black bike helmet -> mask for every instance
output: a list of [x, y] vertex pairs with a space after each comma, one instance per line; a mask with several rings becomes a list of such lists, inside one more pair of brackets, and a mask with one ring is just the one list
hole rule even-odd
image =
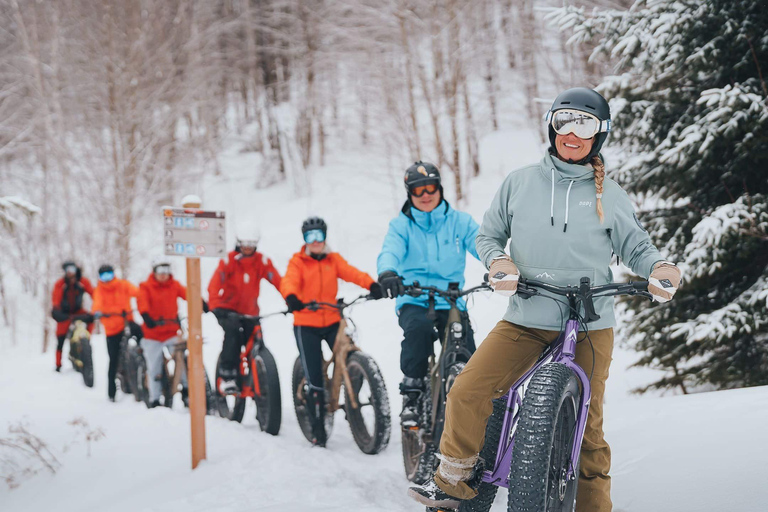
[[406, 190], [410, 197], [410, 188], [414, 186], [425, 185], [432, 183], [438, 185], [442, 197], [443, 189], [441, 183], [441, 177], [438, 168], [432, 163], [417, 161], [413, 165], [406, 169], [404, 177], [404, 183]]
[[302, 234], [312, 230], [320, 229], [323, 233], [327, 235], [327, 224], [323, 219], [319, 217], [314, 216], [308, 218], [303, 222], [302, 227]]
[[114, 269], [113, 265], [105, 264], [100, 266], [98, 270], [98, 274], [101, 274], [105, 272], [110, 272], [114, 273]]
[[[558, 110], [565, 109], [577, 110], [594, 115], [610, 129], [611, 114], [609, 104], [602, 95], [592, 89], [581, 87], [577, 87], [565, 91], [559, 94], [554, 101], [547, 115], [548, 129], [551, 150], [557, 153], [555, 144], [556, 134], [550, 121], [552, 113]], [[598, 155], [601, 148], [608, 136], [608, 131], [603, 131], [596, 134], [594, 143], [590, 152], [585, 158], [577, 162], [569, 162], [582, 165], [591, 161], [594, 156]]]

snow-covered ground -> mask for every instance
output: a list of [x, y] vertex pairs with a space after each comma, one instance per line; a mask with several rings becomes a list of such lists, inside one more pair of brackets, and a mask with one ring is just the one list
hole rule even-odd
[[[24, 422], [28, 430], [42, 439], [61, 464], [55, 475], [45, 470], [23, 481], [16, 490], [0, 487], [0, 511], [214, 511], [251, 510], [284, 512], [303, 511], [418, 511], [420, 507], [406, 498], [397, 419], [399, 408], [399, 345], [401, 336], [391, 300], [357, 306], [351, 314], [358, 327], [359, 345], [376, 359], [383, 372], [393, 406], [394, 428], [390, 446], [381, 454], [367, 457], [358, 450], [340, 412], [327, 449], [311, 448], [298, 429], [289, 392], [291, 368], [297, 355], [290, 318], [278, 317], [263, 321], [265, 340], [277, 359], [282, 384], [283, 422], [279, 436], [273, 437], [261, 432], [249, 407], [242, 425], [207, 417], [207, 460], [195, 472], [190, 469], [189, 416], [183, 408], [150, 410], [119, 393], [116, 405], [106, 401], [106, 347], [102, 336], [93, 337], [97, 385], [88, 390], [66, 361], [62, 374], [53, 373], [53, 354], [34, 354], [31, 343], [0, 344], [0, 438], [6, 436], [6, 426]], [[768, 449], [762, 435], [768, 416], [768, 389], [760, 388], [686, 396], [636, 397], [627, 391], [651, 379], [650, 370], [626, 370], [637, 356], [617, 346], [606, 398], [606, 434], [613, 450], [613, 496], [616, 512], [766, 511], [760, 492]], [[257, 158], [240, 152], [236, 142], [221, 157], [222, 177], [211, 177], [199, 187], [206, 209], [226, 209], [232, 223], [258, 223], [262, 231], [261, 251], [270, 256], [281, 271], [301, 244], [300, 223], [309, 214], [323, 215], [329, 223], [329, 243], [351, 263], [374, 275], [375, 262], [389, 219], [396, 215], [404, 198], [399, 171], [409, 163], [405, 161], [394, 170], [386, 167], [386, 159], [365, 153], [332, 153], [325, 168], [311, 169], [311, 195], [296, 198], [287, 183], [261, 190], [254, 188]], [[484, 139], [482, 146], [483, 177], [471, 183], [473, 203], [462, 207], [479, 221], [501, 179], [513, 166], [534, 161], [540, 157], [539, 142], [528, 132], [501, 132]], [[488, 294], [477, 294], [470, 308], [479, 342], [502, 315], [506, 301]], [[222, 333], [211, 314], [204, 317], [205, 365], [211, 372], [220, 349]], [[275, 290], [265, 282], [261, 302], [263, 313], [281, 310], [284, 304]], [[485, 269], [470, 257], [466, 274], [469, 285], [479, 282]], [[162, 238], [159, 211], [157, 224], [146, 228], [145, 247]], [[216, 261], [203, 261], [203, 283], [207, 283]], [[342, 296], [353, 297], [361, 291], [351, 284], [341, 286]], [[87, 444], [86, 434], [100, 429], [105, 437]], [[505, 493], [501, 493], [493, 510], [505, 510]], [[177, 262], [176, 272], [183, 281], [183, 263]], [[89, 426], [71, 425], [79, 417]]]

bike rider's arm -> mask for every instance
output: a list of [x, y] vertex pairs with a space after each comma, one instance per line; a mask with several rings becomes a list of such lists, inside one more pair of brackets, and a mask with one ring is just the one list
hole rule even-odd
[[406, 229], [402, 229], [402, 221], [399, 216], [390, 222], [388, 230], [383, 243], [381, 251], [377, 259], [377, 274], [380, 275], [387, 271], [398, 273], [402, 262], [406, 256], [408, 244]]
[[68, 315], [64, 314], [60, 308], [63, 297], [64, 284], [63, 279], [56, 282], [53, 289], [52, 294], [52, 309], [51, 314], [53, 318], [56, 322], [63, 322], [68, 319]]
[[[478, 254], [476, 246], [476, 240], [479, 230], [479, 226], [469, 214], [465, 214], [467, 219], [466, 223], [462, 222], [464, 245], [470, 254], [482, 262], [483, 261]], [[462, 236], [462, 234], [458, 232], [457, 236]]]
[[279, 290], [284, 298], [290, 295], [295, 295], [298, 297], [301, 293], [303, 276], [302, 274], [298, 256], [294, 255], [289, 262], [286, 273], [282, 278]]
[[82, 277], [80, 280], [81, 283], [85, 292], [93, 298], [94, 290], [94, 288], [89, 279]]
[[476, 250], [482, 263], [489, 269], [493, 259], [506, 256], [505, 249], [510, 238], [510, 223], [513, 213], [509, 208], [509, 203], [514, 173], [510, 173], [497, 192], [489, 208], [484, 215], [476, 240]]
[[139, 293], [137, 301], [138, 310], [144, 321], [144, 323], [147, 327], [152, 328], [156, 327], [156, 322], [151, 317], [149, 313], [150, 307], [150, 294], [148, 286], [144, 283], [141, 283], [139, 287]]
[[333, 260], [335, 265], [338, 277], [345, 281], [353, 283], [367, 290], [370, 290], [371, 286], [375, 281], [371, 276], [364, 272], [349, 264], [342, 256], [337, 253], [332, 253]]
[[[613, 214], [610, 236], [614, 252], [619, 255], [623, 263], [638, 275], [648, 278], [652, 271], [655, 264], [664, 260], [658, 249], [654, 246], [647, 231], [642, 226], [637, 217], [630, 199], [624, 190], [617, 186], [616, 200], [613, 204], [613, 209], [606, 211], [607, 215]], [[605, 186], [610, 186], [607, 182]]]
[[272, 260], [264, 256], [263, 257], [262, 262], [262, 266], [263, 278], [267, 280], [280, 292], [282, 278], [280, 274], [274, 266]]

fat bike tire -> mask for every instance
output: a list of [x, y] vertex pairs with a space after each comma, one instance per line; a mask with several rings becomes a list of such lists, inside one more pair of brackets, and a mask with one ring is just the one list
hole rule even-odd
[[252, 367], [251, 375], [258, 380], [261, 396], [255, 396], [254, 401], [256, 405], [256, 418], [262, 431], [272, 435], [278, 435], [281, 424], [282, 409], [280, 385], [277, 367], [274, 357], [264, 345], [254, 348], [252, 354]]
[[80, 340], [80, 359], [82, 363], [82, 370], [81, 368], [84, 384], [91, 389], [94, 385], [94, 373], [92, 355], [92, 351], [90, 343], [88, 340]]
[[[347, 368], [350, 378], [352, 389], [345, 389], [345, 403], [344, 407], [353, 437], [357, 445], [363, 453], [372, 455], [380, 452], [386, 448], [389, 442], [391, 433], [391, 417], [387, 391], [384, 381], [379, 368], [372, 357], [359, 351], [349, 353], [347, 360]], [[351, 406], [353, 397], [356, 407]]]
[[573, 512], [578, 484], [578, 460], [575, 469], [575, 477], [570, 479], [565, 477], [570, 465], [570, 457], [576, 430], [576, 419], [581, 396], [578, 379], [572, 370], [560, 363], [552, 363], [543, 366], [533, 375], [523, 401], [513, 449], [508, 500], [508, 512]]

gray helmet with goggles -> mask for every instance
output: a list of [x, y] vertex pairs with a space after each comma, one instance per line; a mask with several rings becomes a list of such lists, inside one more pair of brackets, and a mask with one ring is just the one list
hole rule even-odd
[[418, 197], [422, 196], [426, 192], [433, 193], [439, 190], [442, 194], [441, 178], [439, 170], [433, 163], [418, 161], [405, 170], [404, 181], [405, 187], [408, 194]]
[[580, 87], [567, 90], [558, 95], [545, 117], [547, 123], [549, 138], [552, 150], [556, 152], [555, 135], [565, 135], [572, 133], [582, 139], [595, 139], [590, 153], [580, 161], [570, 163], [583, 164], [590, 162], [594, 156], [598, 155], [611, 129], [611, 120], [609, 104], [602, 95], [591, 89]]
[[152, 260], [152, 269], [153, 273], [160, 274], [170, 274], [172, 273], [170, 260], [164, 257], [158, 257]]

